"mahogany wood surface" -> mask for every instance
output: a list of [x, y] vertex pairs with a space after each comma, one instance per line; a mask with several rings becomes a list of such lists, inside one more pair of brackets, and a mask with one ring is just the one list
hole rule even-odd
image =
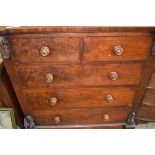
[[[154, 65], [154, 58], [151, 54], [152, 42], [153, 44], [154, 27], [21, 27], [17, 28], [7, 29], [3, 32], [7, 38], [11, 55], [10, 59], [4, 61], [6, 67], [25, 116], [28, 115], [32, 115], [38, 126], [57, 126], [61, 128], [61, 125], [85, 125], [86, 128], [93, 124], [108, 124], [123, 123], [125, 124], [129, 116], [130, 112], [137, 112], [146, 91], [146, 87], [149, 83]], [[116, 46], [121, 46], [124, 52], [120, 55], [116, 55], [112, 49]], [[51, 52], [46, 56], [42, 56], [40, 52], [45, 45]], [[107, 104], [105, 101], [105, 95], [112, 95], [114, 98], [113, 102]], [[55, 106], [51, 106], [48, 101], [49, 101], [50, 97], [57, 97], [57, 103]], [[111, 80], [109, 76], [111, 72], [117, 73], [117, 77], [115, 80]], [[53, 81], [47, 83], [46, 74], [51, 74], [53, 78]], [[105, 114], [108, 120], [104, 118]]]
[[[63, 38], [48, 38], [34, 39], [28, 38], [30, 39], [9, 39], [9, 44], [12, 51], [12, 58], [13, 58], [15, 62], [24, 62], [28, 63], [37, 62], [54, 62], [62, 62], [66, 61], [77, 62], [79, 61], [79, 39], [77, 38], [72, 38], [67, 37]], [[50, 50], [50, 54], [46, 57], [44, 57], [40, 55], [40, 50], [42, 46], [47, 46]]]
[[[59, 86], [63, 87], [74, 86], [92, 86], [123, 85], [138, 85], [140, 81], [140, 77], [142, 76], [144, 64], [142, 63], [132, 64], [128, 64], [114, 63], [112, 64], [95, 64], [73, 65], [75, 64], [68, 65], [70, 64], [64, 65], [42, 65], [44, 64], [30, 66], [32, 65], [25, 66], [17, 65], [16, 68], [17, 71], [20, 79], [20, 81], [23, 87], [33, 87], [54, 86]], [[118, 80], [112, 80], [108, 77], [110, 72], [117, 72], [118, 76]], [[46, 78], [45, 78], [48, 73], [52, 74], [54, 78], [52, 82], [48, 83], [46, 82]]]
[[[135, 88], [121, 87], [114, 87], [110, 88], [109, 87], [105, 88], [72, 88], [68, 89], [56, 88], [49, 88], [29, 89], [23, 90], [27, 103], [24, 108], [35, 109], [55, 109], [72, 108], [81, 107], [87, 108], [87, 107], [91, 108], [100, 107], [105, 107], [126, 106], [132, 106], [133, 100], [136, 92]], [[50, 102], [50, 98], [53, 97], [57, 99], [57, 103], [53, 106]], [[107, 102], [106, 100], [106, 96], [110, 94], [113, 98], [113, 102]]]
[[2, 33], [9, 34], [13, 34], [30, 33], [47, 33], [60, 32], [58, 33], [69, 32], [75, 33], [84, 32], [116, 32], [150, 32], [150, 33], [155, 31], [155, 27], [116, 27], [104, 26], [106, 27], [100, 26], [75, 26], [51, 26], [53, 27], [47, 26], [29, 26], [23, 26], [19, 27], [13, 27], [9, 29], [7, 29]]
[[[123, 108], [107, 109], [103, 109], [99, 108], [97, 109], [95, 108], [91, 110], [89, 109], [84, 109], [78, 108], [80, 109], [75, 108], [77, 109], [66, 109], [60, 110], [62, 109], [56, 110], [39, 110], [31, 111], [27, 114], [29, 114], [35, 118], [37, 125], [58, 125], [68, 125], [91, 124], [110, 123], [115, 123], [124, 122], [127, 120], [129, 113], [129, 109], [127, 108]], [[60, 117], [60, 122], [58, 123], [55, 122], [54, 119], [56, 116]], [[110, 119], [108, 120], [104, 120], [104, 115], [109, 115]]]
[[[88, 37], [84, 39], [84, 60], [87, 61], [127, 61], [142, 60], [146, 60], [148, 57], [150, 53], [146, 51], [151, 51], [151, 44], [152, 46], [151, 39], [153, 38], [149, 37]], [[118, 56], [113, 52], [113, 48], [118, 45], [121, 46], [123, 48], [123, 52], [122, 55]]]

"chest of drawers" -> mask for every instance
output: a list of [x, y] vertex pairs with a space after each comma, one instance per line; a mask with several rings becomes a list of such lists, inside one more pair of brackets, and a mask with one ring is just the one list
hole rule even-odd
[[153, 46], [154, 40], [153, 34], [154, 28], [147, 28], [95, 27], [25, 27], [6, 30], [1, 37], [1, 50], [4, 58], [4, 62], [23, 111], [25, 116], [29, 116], [25, 120], [28, 125], [27, 127], [31, 127], [32, 117], [37, 128], [113, 128], [134, 127], [135, 123], [134, 118], [142, 99], [153, 70], [153, 63], [154, 57], [152, 56], [154, 51]]

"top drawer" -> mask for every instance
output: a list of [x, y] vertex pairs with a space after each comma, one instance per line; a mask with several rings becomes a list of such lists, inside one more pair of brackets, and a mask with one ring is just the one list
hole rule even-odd
[[79, 61], [79, 39], [77, 38], [65, 37], [61, 38], [57, 38], [53, 37], [55, 38], [44, 38], [24, 39], [14, 39], [12, 38], [8, 39], [11, 50], [12, 58], [17, 62], [24, 62], [28, 63], [39, 62], [74, 62]]
[[123, 61], [142, 60], [146, 60], [150, 54], [152, 42], [152, 37], [86, 37], [84, 40], [84, 60], [87, 61]]

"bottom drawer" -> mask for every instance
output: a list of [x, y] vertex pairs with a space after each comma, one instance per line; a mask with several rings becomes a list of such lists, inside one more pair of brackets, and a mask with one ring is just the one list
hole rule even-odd
[[104, 124], [96, 125], [95, 124], [91, 125], [59, 125], [55, 126], [57, 125], [53, 126], [54, 125], [50, 126], [37, 126], [37, 129], [125, 129], [125, 124], [121, 123], [119, 124], [115, 123], [117, 124], [112, 124], [109, 126], [107, 125], [106, 127]]
[[37, 126], [55, 126], [64, 125], [80, 125], [101, 124], [116, 123], [125, 122], [128, 118], [130, 111], [130, 109], [128, 108], [108, 108], [104, 109], [98, 108], [93, 109], [95, 108], [84, 109], [72, 109], [54, 110], [42, 110], [30, 111], [32, 112], [28, 114], [34, 118], [34, 120]]

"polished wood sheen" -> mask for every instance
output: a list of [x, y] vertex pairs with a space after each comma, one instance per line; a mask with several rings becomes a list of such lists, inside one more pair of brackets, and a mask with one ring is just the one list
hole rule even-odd
[[[24, 90], [24, 95], [28, 102], [25, 106], [25, 108], [34, 109], [57, 109], [64, 108], [87, 107], [107, 107], [128, 106], [132, 106], [132, 105], [136, 90], [133, 88], [123, 87], [107, 88], [72, 88], [68, 89], [56, 88], [45, 88]], [[106, 99], [107, 95], [112, 95], [113, 97], [113, 101], [109, 103]], [[56, 98], [56, 104], [51, 104], [51, 98]]]
[[[31, 38], [27, 39], [9, 39], [9, 45], [12, 50], [12, 58], [13, 58], [15, 62], [24, 62], [28, 63], [37, 62], [43, 62], [48, 63], [69, 61], [74, 62], [75, 60], [75, 62], [79, 61], [79, 39], [77, 38], [70, 38], [67, 37], [63, 38], [43, 38], [35, 39]], [[44, 47], [49, 48], [50, 52], [45, 56], [42, 55], [40, 51], [43, 50]]]
[[[21, 83], [23, 87], [54, 86], [64, 86], [62, 87], [71, 86], [94, 86], [115, 85], [138, 85], [143, 72], [143, 64], [140, 63], [136, 64], [118, 64], [114, 63], [112, 64], [108, 64], [88, 65], [89, 64], [81, 65], [43, 65], [37, 66], [39, 65], [33, 66], [16, 66], [16, 69], [18, 73], [20, 80]], [[112, 72], [116, 72], [118, 74], [118, 78], [116, 80], [110, 79], [112, 78], [108, 75]], [[53, 75], [53, 80], [49, 80], [52, 82], [47, 82], [47, 74], [51, 74], [52, 77]]]
[[[128, 109], [119, 108], [115, 109], [92, 109], [94, 110], [86, 109], [73, 109], [55, 110], [42, 110], [30, 111], [32, 112], [28, 114], [31, 114], [35, 119], [37, 124], [40, 125], [46, 126], [47, 125], [71, 125], [82, 124], [80, 125], [87, 124], [85, 125], [90, 124], [113, 123], [124, 122], [127, 120], [128, 116], [130, 110]], [[110, 118], [107, 120], [104, 119], [105, 115], [109, 115]], [[60, 120], [61, 121], [55, 121], [56, 116], [58, 120], [58, 116]]]
[[[84, 41], [85, 42], [84, 47], [84, 52], [85, 50], [84, 56], [84, 60], [89, 61], [125, 61], [142, 60], [146, 60], [149, 56], [150, 53], [146, 51], [151, 51], [152, 44], [151, 43], [152, 38], [150, 37], [91, 37], [89, 38], [85, 38]], [[119, 55], [116, 54], [114, 50], [115, 46], [119, 46], [118, 45], [123, 49], [123, 53]]]
[[41, 34], [54, 33], [75, 33], [98, 32], [131, 32], [135, 33], [139, 32], [144, 33], [151, 33], [155, 31], [155, 28], [153, 27], [117, 27], [111, 26], [106, 27], [100, 26], [93, 26], [95, 27], [89, 26], [56, 26], [37, 26], [22, 26], [20, 27], [14, 27], [7, 29], [3, 29], [6, 30], [2, 33], [6, 34], [5, 33], [10, 35], [11, 34], [32, 34], [37, 33]]
[[138, 110], [149, 83], [154, 66], [154, 58], [151, 53], [152, 47], [154, 40], [155, 27], [20, 27], [18, 28], [6, 29], [3, 33], [7, 40], [10, 51], [10, 58], [4, 62], [20, 104], [25, 116], [32, 116], [38, 128], [120, 128], [129, 123], [128, 119], [131, 113], [136, 113]]

